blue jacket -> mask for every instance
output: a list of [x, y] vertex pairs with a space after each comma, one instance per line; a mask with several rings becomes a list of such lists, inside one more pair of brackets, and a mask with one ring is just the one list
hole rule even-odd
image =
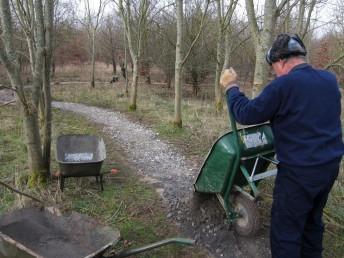
[[342, 138], [342, 132], [340, 116], [341, 112], [341, 97], [337, 81], [334, 75], [327, 71], [314, 69], [308, 63], [295, 66], [287, 75], [280, 76], [266, 86], [260, 95], [250, 101], [236, 86], [230, 89], [226, 92], [228, 104], [236, 120], [240, 123], [245, 125], [262, 123], [270, 120], [274, 135], [275, 147], [278, 160], [283, 164], [298, 166], [310, 166], [323, 164], [340, 159], [344, 153], [344, 146]]

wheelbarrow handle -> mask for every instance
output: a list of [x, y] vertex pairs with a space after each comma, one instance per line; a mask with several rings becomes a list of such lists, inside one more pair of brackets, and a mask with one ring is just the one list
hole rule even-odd
[[[239, 139], [239, 135], [235, 119], [233, 114], [230, 108], [230, 104], [228, 100], [228, 96], [225, 97], [227, 97], [227, 105], [230, 123], [234, 138], [234, 142], [233, 147], [236, 154], [235, 157], [232, 167], [235, 172], [231, 173], [227, 173], [227, 175], [225, 178], [225, 182], [223, 198], [225, 200], [224, 203], [224, 207], [227, 214], [227, 217], [230, 218], [231, 216], [231, 211], [229, 203], [229, 197], [232, 191], [232, 188], [235, 176], [238, 169], [240, 165], [241, 151]], [[226, 92], [226, 96], [229, 93], [227, 92]]]
[[179, 244], [190, 245], [194, 245], [195, 241], [196, 240], [181, 238], [168, 238], [170, 239], [165, 239], [148, 245], [137, 248], [126, 250], [125, 250], [118, 254], [112, 257], [113, 258], [120, 258], [127, 257], [133, 255], [134, 255], [150, 250], [166, 245], [171, 244]]
[[[234, 116], [234, 115], [231, 110], [229, 101], [228, 100], [226, 101], [227, 105], [228, 111], [230, 123], [231, 128], [235, 136], [237, 144], [239, 144], [239, 138], [236, 122]], [[225, 94], [227, 95], [228, 93], [226, 92]], [[227, 96], [226, 96], [227, 98], [229, 97]]]

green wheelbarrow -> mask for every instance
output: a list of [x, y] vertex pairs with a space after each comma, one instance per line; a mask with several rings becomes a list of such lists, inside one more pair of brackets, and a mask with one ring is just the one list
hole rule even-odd
[[228, 106], [231, 126], [233, 130], [218, 138], [212, 147], [205, 160], [194, 185], [195, 193], [202, 193], [215, 194], [220, 202], [226, 213], [229, 223], [234, 225], [234, 229], [239, 235], [246, 236], [252, 236], [257, 232], [260, 227], [260, 218], [256, 201], [259, 195], [258, 186], [259, 182], [265, 178], [273, 176], [277, 174], [277, 169], [268, 170], [270, 164], [278, 164], [275, 155], [272, 130], [269, 124], [263, 124], [237, 129], [236, 123], [232, 114]]

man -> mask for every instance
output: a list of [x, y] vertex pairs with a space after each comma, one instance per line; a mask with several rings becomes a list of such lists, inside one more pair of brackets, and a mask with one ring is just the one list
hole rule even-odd
[[305, 62], [306, 49], [302, 41], [297, 35], [285, 34], [279, 34], [266, 56], [267, 62], [272, 66], [277, 78], [267, 85], [259, 96], [251, 100], [239, 91], [239, 87], [236, 83], [236, 72], [231, 68], [225, 70], [221, 76], [220, 81], [221, 85], [226, 88], [226, 95], [229, 106], [236, 120], [242, 124], [255, 124], [270, 121], [274, 135], [276, 155], [279, 161], [278, 172], [275, 182], [271, 215], [271, 226], [270, 237], [272, 257], [283, 258], [290, 258], [305, 257], [314, 258], [321, 257], [322, 250], [322, 237], [324, 229], [322, 221], [322, 213], [330, 191], [338, 174], [341, 158], [344, 153], [340, 116], [341, 110], [340, 93], [335, 76], [327, 71], [315, 69]]

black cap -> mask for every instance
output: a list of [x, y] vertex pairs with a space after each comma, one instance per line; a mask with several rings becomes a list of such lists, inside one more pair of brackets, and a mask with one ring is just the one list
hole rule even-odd
[[271, 65], [279, 60], [287, 58], [291, 56], [296, 56], [301, 55], [306, 56], [307, 52], [305, 46], [302, 41], [297, 34], [279, 34], [276, 39], [273, 43], [272, 47], [269, 49], [266, 55], [266, 61]]

